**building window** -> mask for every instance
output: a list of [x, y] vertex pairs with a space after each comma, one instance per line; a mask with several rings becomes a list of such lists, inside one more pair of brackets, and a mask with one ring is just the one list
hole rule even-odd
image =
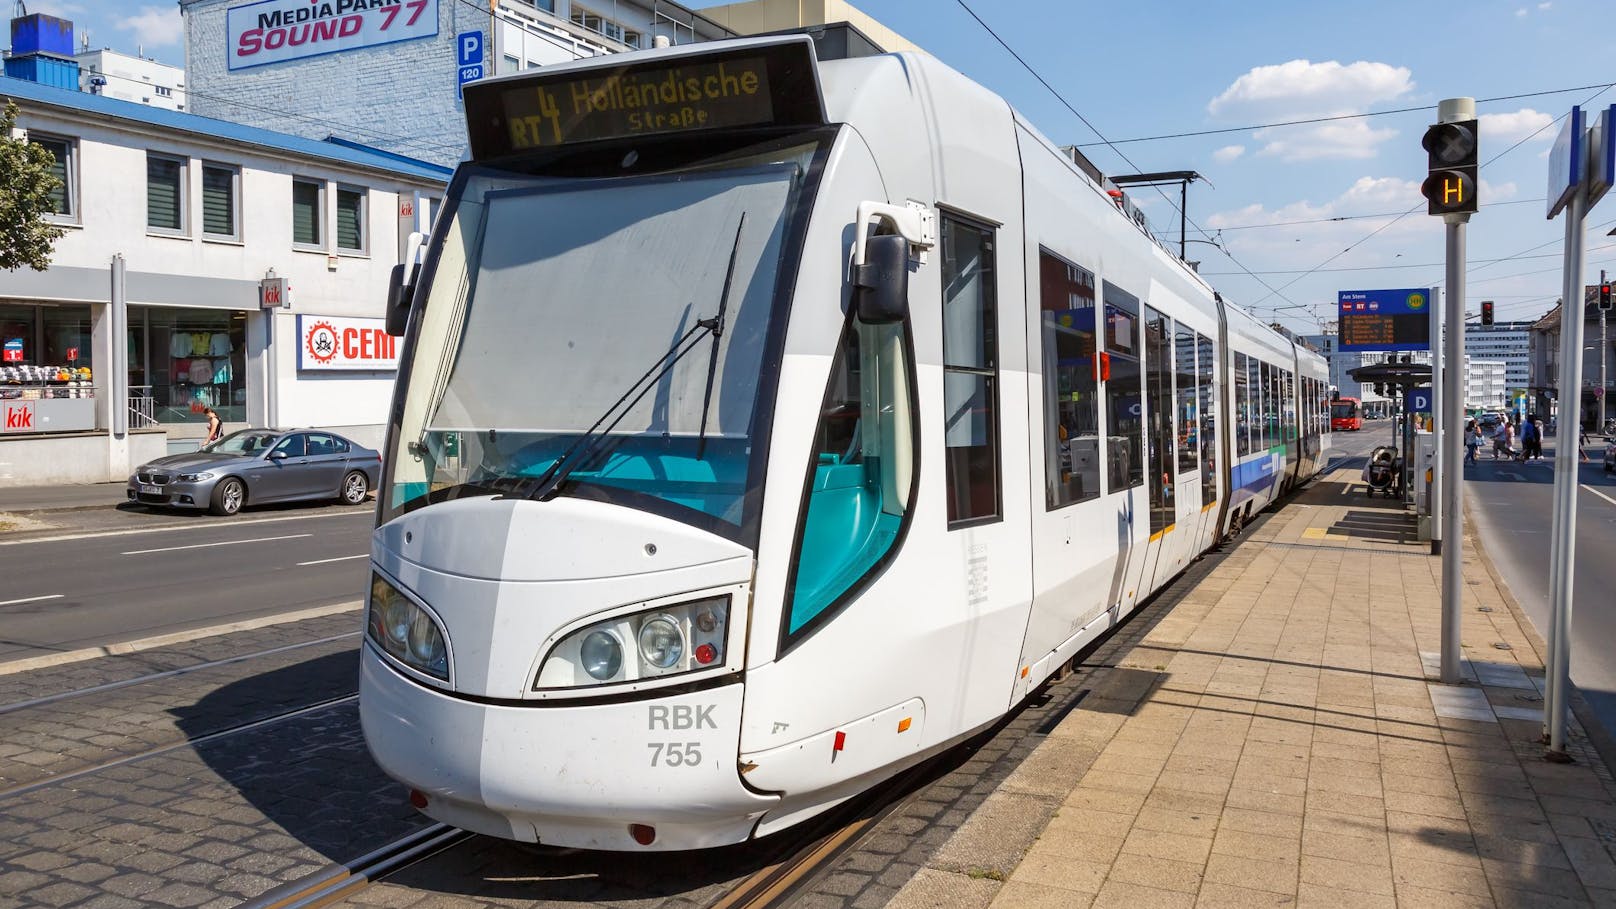
[[74, 140], [40, 135], [30, 132], [29, 141], [49, 151], [54, 159], [49, 171], [61, 183], [50, 195], [55, 221], [77, 222], [77, 200], [75, 146]]
[[159, 97], [168, 98], [172, 96], [172, 88], [161, 86], [155, 86], [154, 89], [155, 94]]
[[185, 212], [186, 194], [185, 189], [187, 165], [184, 159], [148, 153], [147, 158], [148, 183], [147, 188], [148, 212], [148, 227], [151, 232], [181, 234], [186, 232]]
[[947, 515], [950, 528], [997, 519], [1001, 515], [997, 411], [997, 323], [993, 231], [946, 215], [942, 219], [944, 429], [946, 452]]
[[239, 240], [239, 192], [240, 170], [234, 166], [204, 163], [202, 167], [202, 230], [205, 237], [219, 239]]
[[582, 8], [574, 7], [570, 16], [573, 24], [629, 46], [637, 48], [641, 46], [642, 36], [640, 32], [626, 29], [623, 25]]
[[322, 248], [323, 236], [323, 208], [324, 182], [294, 179], [292, 185], [293, 245], [300, 247]]
[[339, 251], [362, 254], [366, 252], [368, 215], [367, 190], [360, 188], [339, 186], [336, 195], [336, 245]]
[[521, 62], [517, 56], [509, 54], [505, 54], [502, 59], [504, 64], [500, 71], [502, 73], [518, 72], [521, 68]]
[[1051, 510], [1098, 497], [1101, 493], [1095, 327], [1096, 282], [1094, 273], [1040, 249], [1040, 309], [1044, 387], [1044, 411], [1046, 486], [1046, 507]]

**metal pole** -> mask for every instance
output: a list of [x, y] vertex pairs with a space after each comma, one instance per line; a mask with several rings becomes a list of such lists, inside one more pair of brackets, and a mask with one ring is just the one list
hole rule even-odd
[[[1546, 670], [1542, 740], [1546, 746], [1550, 741], [1551, 718], [1556, 714], [1557, 693], [1552, 684], [1561, 629], [1555, 604], [1559, 602], [1559, 587], [1561, 578], [1557, 569], [1561, 561], [1561, 544], [1560, 525], [1551, 512], [1550, 569], [1549, 600], [1552, 607], [1546, 644], [1548, 656]], [[1569, 339], [1566, 327], [1567, 302], [1572, 298], [1569, 290], [1576, 280], [1569, 270], [1569, 251], [1574, 243], [1575, 228], [1568, 214], [1565, 229], [1564, 249], [1567, 264], [1563, 269], [1558, 342], [1559, 350], [1557, 366], [1560, 371], [1556, 376], [1556, 401], [1563, 399], [1563, 375], [1568, 356], [1566, 345]], [[1550, 501], [1557, 501], [1560, 476], [1556, 473]], [[1538, 428], [1540, 446], [1542, 438], [1541, 434], [1547, 426], [1546, 419]]]
[[1427, 506], [1431, 515], [1431, 555], [1441, 555], [1443, 550], [1442, 491], [1444, 487], [1444, 474], [1446, 467], [1442, 464], [1444, 413], [1443, 379], [1442, 310], [1438, 303], [1439, 297], [1437, 288], [1432, 288], [1429, 298], [1431, 364], [1432, 370], [1432, 425], [1434, 450], [1437, 454], [1437, 467], [1427, 500]]
[[[1600, 314], [1600, 359], [1598, 409], [1598, 423], [1597, 430], [1603, 433], [1606, 422], [1606, 399], [1608, 395], [1606, 368], [1606, 356], [1608, 344], [1606, 330], [1607, 326], [1605, 309], [1602, 305], [1599, 310]], [[1600, 286], [1604, 286], [1606, 282], [1606, 270], [1602, 269], [1600, 275]]]
[[1559, 430], [1556, 443], [1554, 520], [1560, 543], [1558, 559], [1550, 570], [1560, 580], [1551, 603], [1557, 630], [1551, 655], [1553, 671], [1548, 680], [1553, 708], [1549, 716], [1548, 758], [1566, 761], [1565, 741], [1576, 542], [1576, 501], [1583, 346], [1586, 311], [1583, 278], [1586, 200], [1585, 189], [1579, 187], [1567, 206], [1568, 232], [1565, 259], [1567, 292], [1562, 309], [1561, 329], [1567, 353], [1561, 364], [1560, 385]]
[[[1442, 376], [1444, 407], [1444, 435], [1441, 445], [1440, 471], [1443, 475], [1443, 536], [1453, 542], [1442, 549], [1441, 646], [1441, 683], [1458, 684], [1462, 682], [1461, 667], [1462, 546], [1463, 534], [1462, 496], [1463, 418], [1463, 344], [1465, 328], [1465, 271], [1467, 214], [1444, 215], [1446, 239], [1446, 284], [1447, 294], [1444, 369]], [[1445, 123], [1475, 118], [1475, 104], [1472, 98], [1444, 99], [1439, 105], [1438, 120]]]
[[1181, 203], [1179, 208], [1181, 219], [1181, 243], [1180, 256], [1182, 262], [1186, 260], [1187, 193], [1187, 188], [1189, 180], [1185, 179], [1181, 183]]
[[106, 385], [111, 399], [109, 403], [111, 428], [114, 436], [121, 438], [127, 435], [129, 428], [129, 399], [127, 351], [127, 319], [126, 262], [120, 253], [113, 256], [111, 262], [111, 283], [109, 300], [111, 311], [112, 357], [110, 381]]
[[1443, 537], [1452, 537], [1454, 544], [1442, 548], [1441, 681], [1446, 684], [1461, 683], [1460, 636], [1462, 589], [1462, 459], [1463, 455], [1462, 350], [1464, 327], [1466, 224], [1457, 216], [1446, 225], [1446, 267], [1447, 305], [1443, 376], [1444, 428], [1441, 451]]

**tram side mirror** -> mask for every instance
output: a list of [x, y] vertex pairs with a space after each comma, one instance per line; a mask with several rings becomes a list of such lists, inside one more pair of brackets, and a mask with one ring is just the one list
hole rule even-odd
[[[415, 265], [398, 264], [392, 267], [385, 310], [386, 322], [385, 329], [388, 334], [397, 337], [403, 336], [406, 330], [414, 288]], [[407, 277], [405, 269], [409, 269], [411, 273]]]
[[909, 242], [900, 235], [883, 235], [869, 238], [866, 245], [864, 263], [855, 267], [854, 281], [856, 314], [858, 319], [865, 324], [889, 324], [903, 321], [907, 314], [907, 297]]

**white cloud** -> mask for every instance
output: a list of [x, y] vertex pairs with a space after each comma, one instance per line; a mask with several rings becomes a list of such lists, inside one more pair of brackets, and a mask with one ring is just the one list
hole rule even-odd
[[1546, 11], [1550, 9], [1553, 3], [1549, 2], [1541, 2], [1537, 5], [1537, 9], [1541, 11]]
[[134, 15], [121, 17], [116, 20], [115, 25], [118, 30], [132, 32], [135, 38], [142, 46], [157, 47], [178, 44], [183, 38], [184, 25], [178, 6], [161, 7], [153, 6], [143, 6]]
[[1212, 153], [1213, 159], [1219, 163], [1229, 163], [1237, 159], [1243, 155], [1245, 151], [1245, 147], [1241, 145], [1229, 145], [1218, 149]]
[[[1292, 120], [1359, 115], [1368, 112], [1372, 105], [1406, 96], [1415, 89], [1409, 68], [1362, 60], [1345, 65], [1337, 61], [1313, 62], [1299, 59], [1280, 64], [1255, 67], [1238, 78], [1208, 104], [1208, 111], [1215, 116], [1259, 121]], [[1261, 144], [1255, 154], [1290, 162], [1325, 158], [1370, 159], [1378, 153], [1378, 146], [1396, 136], [1397, 130], [1373, 128], [1362, 120], [1336, 120], [1323, 123], [1256, 130], [1252, 137]]]
[[1395, 99], [1411, 92], [1414, 86], [1409, 69], [1376, 62], [1360, 61], [1345, 65], [1335, 61], [1314, 62], [1298, 59], [1281, 64], [1255, 67], [1241, 76], [1208, 104], [1208, 111], [1215, 116], [1247, 116], [1254, 113], [1267, 115], [1314, 116], [1358, 112], [1377, 102]]
[[1496, 114], [1484, 114], [1479, 117], [1480, 142], [1484, 143], [1483, 148], [1493, 147], [1499, 150], [1529, 137], [1536, 141], [1549, 141], [1555, 138], [1555, 132], [1547, 128], [1555, 119], [1550, 115], [1527, 107], [1515, 112]]
[[1332, 158], [1345, 159], [1368, 159], [1376, 156], [1379, 145], [1397, 136], [1396, 129], [1375, 129], [1363, 120], [1341, 120], [1302, 127], [1282, 127], [1259, 130], [1253, 133], [1253, 138], [1265, 143], [1257, 154], [1263, 156], [1275, 156], [1287, 162]]
[[1521, 8], [1515, 11], [1515, 16], [1519, 18], [1526, 17], [1528, 14], [1528, 10], [1525, 8]]
[[[1312, 264], [1324, 261], [1364, 238], [1372, 230], [1386, 224], [1373, 243], [1354, 249], [1349, 255], [1331, 263], [1332, 267], [1390, 265], [1430, 260], [1426, 248], [1440, 237], [1441, 220], [1425, 217], [1419, 181], [1393, 177], [1362, 176], [1333, 199], [1320, 203], [1304, 199], [1271, 209], [1259, 203], [1211, 215], [1201, 223], [1209, 230], [1257, 225], [1277, 225], [1271, 228], [1228, 230], [1222, 235], [1223, 241], [1249, 268], [1293, 268], [1298, 263]], [[1403, 212], [1418, 206], [1417, 212], [1394, 222], [1390, 216], [1373, 220], [1353, 216]]]

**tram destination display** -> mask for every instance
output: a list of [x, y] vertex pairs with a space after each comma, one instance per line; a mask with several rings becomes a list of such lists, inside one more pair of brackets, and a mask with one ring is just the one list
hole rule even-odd
[[1430, 346], [1430, 315], [1429, 290], [1418, 289], [1363, 290], [1338, 291], [1339, 347], [1339, 351], [1405, 351], [1428, 350]]
[[474, 158], [485, 159], [594, 141], [698, 131], [778, 125], [819, 125], [825, 121], [810, 43], [803, 40], [737, 48], [721, 53], [690, 53], [607, 69], [548, 68], [544, 73], [468, 86], [465, 93], [468, 124]]

